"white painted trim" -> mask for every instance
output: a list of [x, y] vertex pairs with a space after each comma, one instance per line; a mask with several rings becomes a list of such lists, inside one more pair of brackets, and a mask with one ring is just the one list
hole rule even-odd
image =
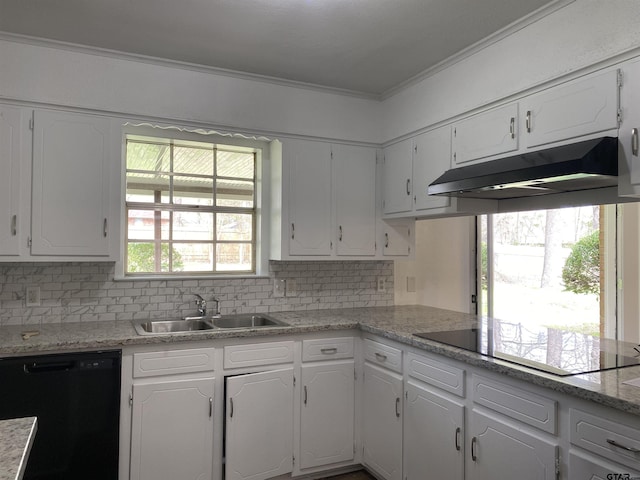
[[278, 85], [347, 96], [366, 99], [380, 100], [380, 95], [320, 85], [270, 76], [251, 73], [193, 63], [119, 51], [43, 38], [0, 31], [0, 40], [68, 51], [125, 60], [183, 70], [187, 70], [241, 79], [257, 81]]
[[438, 63], [426, 69], [403, 82], [383, 92], [379, 97], [380, 100], [384, 100], [412, 86], [435, 74], [452, 66], [457, 63], [506, 38], [518, 31], [563, 8], [577, 0], [554, 0], [554, 1], [542, 7], [528, 15], [519, 19], [505, 27]]

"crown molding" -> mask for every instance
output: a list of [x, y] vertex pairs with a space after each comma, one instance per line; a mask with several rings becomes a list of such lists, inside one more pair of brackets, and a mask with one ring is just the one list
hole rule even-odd
[[282, 86], [370, 100], [380, 101], [380, 95], [303, 82], [276, 77], [245, 72], [174, 60], [125, 52], [37, 37], [0, 31], [0, 41], [5, 41], [93, 55], [140, 63], [192, 71], [208, 74], [272, 84]]
[[450, 67], [508, 37], [530, 25], [576, 1], [577, 0], [556, 0], [521, 18], [483, 39], [436, 64], [426, 69], [401, 83], [383, 92], [379, 97], [380, 100], [384, 100], [395, 95], [428, 78]]

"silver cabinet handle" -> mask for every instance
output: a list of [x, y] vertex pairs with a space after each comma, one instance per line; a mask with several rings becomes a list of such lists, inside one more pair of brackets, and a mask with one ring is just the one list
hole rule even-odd
[[460, 427], [457, 427], [455, 431], [455, 447], [457, 451], [460, 451], [461, 449], [460, 441], [461, 429]]
[[389, 246], [389, 238], [388, 233], [385, 233], [385, 248], [388, 248]]
[[12, 217], [11, 224], [11, 234], [12, 236], [16, 236], [17, 234], [17, 215], [13, 215]]
[[308, 390], [306, 384], [303, 389], [304, 393], [304, 397], [303, 401], [304, 405], [307, 405], [308, 395]]
[[510, 134], [512, 139], [516, 138], [515, 137], [515, 117], [511, 117], [510, 120]]
[[396, 417], [399, 418], [400, 416], [399, 406], [400, 402], [400, 398], [398, 397], [396, 397], [395, 408]]
[[387, 360], [387, 355], [382, 354], [378, 352], [375, 352], [375, 355], [376, 359], [383, 362]]
[[476, 450], [477, 437], [473, 437], [471, 443], [471, 457], [474, 462], [477, 461]]
[[342, 241], [343, 233], [341, 224], [339, 227], [339, 241]]
[[526, 122], [526, 127], [527, 133], [531, 133], [531, 112], [529, 109], [526, 113], [526, 119], [525, 124]]
[[107, 218], [105, 218], [103, 224], [103, 235], [106, 239], [108, 232], [108, 222]]
[[295, 226], [293, 222], [291, 224], [291, 239], [294, 239], [295, 237]]
[[234, 409], [233, 398], [230, 398], [230, 418], [233, 418], [234, 413]]
[[209, 417], [212, 417], [213, 409], [213, 398], [211, 397], [209, 397]]
[[408, 179], [407, 178], [406, 185], [406, 191], [407, 195], [409, 195], [411, 194], [410, 187], [410, 181], [412, 180]]
[[623, 445], [612, 439], [606, 439], [606, 442], [611, 445], [615, 447], [619, 448], [632, 453], [640, 453], [640, 449]]
[[337, 353], [337, 349], [336, 347], [333, 347], [329, 348], [321, 348], [321, 353], [324, 354], [333, 354]]
[[638, 156], [639, 146], [638, 132], [638, 128], [633, 128], [631, 132], [631, 147], [633, 156]]

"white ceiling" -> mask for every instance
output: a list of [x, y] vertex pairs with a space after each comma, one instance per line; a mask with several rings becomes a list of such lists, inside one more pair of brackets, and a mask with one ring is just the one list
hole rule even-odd
[[547, 0], [0, 0], [0, 31], [49, 39], [257, 74], [377, 95], [385, 92], [454, 54], [551, 2]]

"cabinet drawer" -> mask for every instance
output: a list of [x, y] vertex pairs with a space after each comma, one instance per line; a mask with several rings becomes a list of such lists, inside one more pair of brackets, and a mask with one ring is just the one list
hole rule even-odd
[[429, 357], [409, 353], [407, 357], [407, 368], [409, 376], [432, 385], [464, 398], [464, 384], [465, 372], [461, 369], [441, 362]]
[[557, 401], [505, 384], [494, 381], [478, 375], [472, 375], [472, 392], [474, 402], [549, 433], [556, 434], [557, 414]]
[[302, 361], [308, 361], [331, 360], [338, 359], [353, 358], [354, 352], [354, 343], [353, 338], [335, 338], [331, 339], [325, 339], [303, 340], [302, 353]]
[[236, 368], [277, 364], [292, 362], [294, 357], [294, 341], [285, 341], [283, 342], [273, 342], [256, 344], [236, 345], [224, 346], [224, 368]]
[[365, 360], [397, 372], [402, 373], [402, 359], [401, 350], [369, 339], [365, 339], [364, 354]]
[[639, 476], [640, 472], [633, 470], [618, 464], [606, 462], [606, 461], [588, 454], [579, 453], [574, 451], [569, 454], [569, 477], [573, 480], [609, 480], [613, 479], [620, 480], [630, 480]]
[[135, 353], [133, 356], [133, 377], [138, 378], [165, 375], [173, 374], [201, 372], [214, 370], [214, 348], [200, 348], [194, 349], [165, 351], [141, 353]]
[[589, 414], [580, 410], [571, 408], [570, 413], [570, 442], [575, 445], [630, 467], [640, 469], [640, 430], [637, 425], [626, 425]]

